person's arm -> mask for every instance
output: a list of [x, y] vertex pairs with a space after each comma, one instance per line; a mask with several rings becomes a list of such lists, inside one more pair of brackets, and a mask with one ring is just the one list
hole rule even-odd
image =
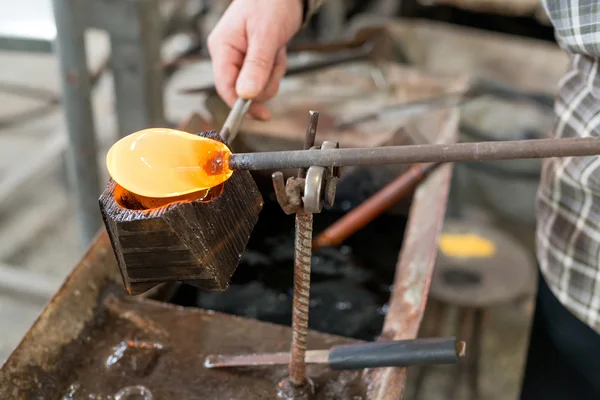
[[238, 97], [255, 100], [248, 112], [251, 116], [261, 119], [269, 119], [270, 115], [263, 103], [276, 95], [280, 82], [286, 71], [286, 45], [301, 27], [306, 24], [325, 0], [234, 0], [230, 5], [208, 38], [208, 48], [212, 61], [215, 86], [220, 97], [231, 107]]

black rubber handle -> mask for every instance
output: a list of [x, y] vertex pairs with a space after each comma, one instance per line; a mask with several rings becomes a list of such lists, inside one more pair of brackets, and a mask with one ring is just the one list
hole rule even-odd
[[365, 344], [336, 346], [330, 350], [328, 362], [332, 370], [348, 370], [369, 368], [403, 366], [422, 365], [455, 364], [458, 358], [456, 337], [450, 338], [427, 338], [401, 341], [377, 342]]

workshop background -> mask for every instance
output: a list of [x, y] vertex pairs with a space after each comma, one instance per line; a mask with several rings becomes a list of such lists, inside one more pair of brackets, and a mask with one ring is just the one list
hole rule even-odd
[[[178, 124], [196, 112], [206, 126], [219, 126], [223, 121], [223, 106], [214, 95], [185, 93], [184, 89], [209, 85], [212, 78], [204, 44], [208, 34], [229, 3], [221, 0], [27, 0], [8, 2], [0, 7], [0, 288], [0, 362], [5, 361], [76, 264], [101, 225], [97, 200], [108, 178], [104, 163], [106, 152], [117, 138], [145, 127]], [[552, 101], [568, 57], [557, 47], [548, 21], [538, 0], [459, 0], [357, 1], [329, 0], [307, 29], [294, 38], [294, 44], [345, 39], [364, 26], [385, 26], [392, 37], [395, 61], [449, 82], [456, 76], [476, 80], [492, 90], [461, 105], [460, 134], [463, 141], [531, 139], [547, 137], [553, 122]], [[535, 219], [534, 203], [541, 163], [538, 159], [455, 164], [445, 229], [481, 230], [495, 237], [498, 253], [489, 266], [503, 269], [507, 264], [505, 292], [493, 299], [475, 298], [470, 306], [463, 304], [459, 286], [479, 278], [466, 274], [448, 280], [458, 294], [441, 284], [436, 302], [451, 306], [443, 330], [452, 332], [455, 322], [470, 318], [483, 343], [478, 365], [481, 399], [516, 399], [519, 390], [531, 317], [535, 283], [533, 241]], [[240, 147], [254, 151], [301, 147], [305, 122], [302, 114], [298, 120], [277, 119], [270, 128], [250, 121], [240, 134]], [[291, 101], [289, 93], [318, 78], [301, 76], [287, 79], [273, 107], [287, 112], [312, 106], [311, 100], [326, 93], [307, 90]], [[362, 190], [367, 197], [388, 182], [394, 170], [366, 168], [349, 173], [355, 179], [339, 190]], [[438, 367], [426, 377], [421, 399], [445, 399], [454, 381], [452, 368]], [[253, 284], [228, 301], [231, 313], [245, 314], [234, 306], [265, 293], [259, 284]], [[362, 138], [363, 132], [351, 132], [340, 139], [342, 147], [371, 140], [371, 145], [388, 144], [389, 136]], [[197, 301], [206, 308], [224, 307], [221, 300], [207, 296]], [[323, 55], [292, 55], [290, 63], [303, 64]], [[524, 293], [512, 293], [510, 282], [527, 283]], [[350, 297], [336, 304], [348, 307], [366, 301]], [[464, 381], [456, 398], [467, 398], [468, 384]], [[87, 62], [88, 76], [82, 76], [81, 61]], [[414, 388], [418, 374], [411, 374], [409, 388]], [[79, 30], [85, 32], [85, 42], [77, 41]], [[85, 99], [91, 96], [93, 108], [87, 109]], [[347, 211], [357, 204], [345, 203], [341, 207]], [[68, 158], [69, 143], [77, 149]], [[311, 314], [313, 320], [330, 316]], [[385, 122], [394, 125], [394, 113]], [[442, 257], [437, 263], [453, 263]], [[362, 188], [359, 179], [369, 180]], [[323, 294], [334, 286], [322, 287]], [[337, 96], [347, 96], [341, 88]]]

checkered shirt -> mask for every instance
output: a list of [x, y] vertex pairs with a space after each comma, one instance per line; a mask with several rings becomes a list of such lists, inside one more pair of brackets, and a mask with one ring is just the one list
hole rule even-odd
[[[600, 334], [600, 157], [552, 158], [544, 161], [542, 176], [537, 198], [537, 254], [541, 269], [551, 289], [563, 305], [580, 319]], [[571, 55], [570, 67], [559, 84], [559, 92], [555, 105], [557, 117], [552, 134], [556, 137], [587, 137], [600, 135], [600, 78], [598, 67], [600, 52], [600, 2], [596, 0], [543, 0], [545, 9], [555, 28], [557, 42]]]

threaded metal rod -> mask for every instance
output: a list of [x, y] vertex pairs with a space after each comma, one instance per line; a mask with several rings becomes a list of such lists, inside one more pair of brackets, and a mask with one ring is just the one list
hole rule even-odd
[[373, 165], [416, 163], [501, 160], [600, 155], [600, 138], [567, 138], [565, 139], [541, 139], [516, 141], [443, 144], [416, 145], [363, 148], [288, 151], [272, 152], [231, 154], [229, 161], [229, 167], [235, 170], [250, 170], [304, 168], [312, 166], [340, 166]]
[[294, 291], [292, 321], [292, 341], [289, 368], [290, 380], [295, 386], [300, 386], [305, 383], [306, 375], [306, 364], [305, 360], [306, 348], [306, 339], [308, 332], [309, 304], [310, 296], [310, 284], [312, 241], [313, 214], [307, 213], [301, 211], [296, 214], [295, 254], [294, 265]]

